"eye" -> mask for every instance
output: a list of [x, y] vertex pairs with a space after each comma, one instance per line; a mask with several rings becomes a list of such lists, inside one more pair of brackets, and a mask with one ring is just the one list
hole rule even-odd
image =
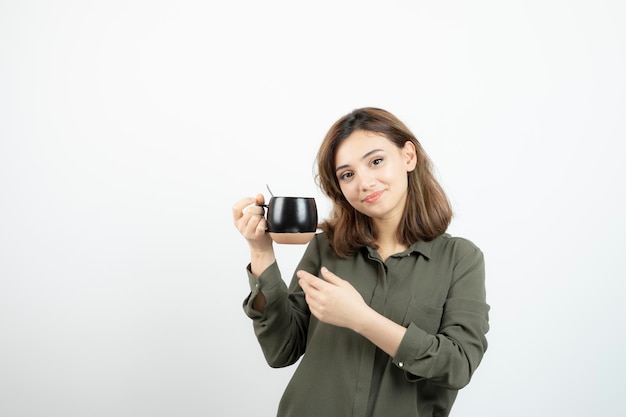
[[372, 160], [371, 164], [374, 165], [379, 165], [383, 162], [383, 158], [381, 157], [377, 158], [374, 158], [376, 159]]
[[340, 180], [345, 181], [349, 180], [354, 176], [353, 172], [347, 171], [343, 173], [339, 176], [339, 178]]

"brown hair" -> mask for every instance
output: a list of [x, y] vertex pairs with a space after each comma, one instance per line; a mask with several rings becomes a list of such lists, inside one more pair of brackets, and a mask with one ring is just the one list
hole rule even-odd
[[442, 188], [435, 178], [432, 169], [432, 163], [417, 139], [404, 124], [392, 114], [382, 109], [368, 107], [355, 110], [341, 118], [331, 126], [319, 149], [317, 157], [317, 182], [321, 189], [334, 202], [330, 218], [321, 223], [319, 227], [328, 237], [331, 247], [341, 257], [347, 257], [363, 247], [368, 246], [376, 248], [377, 231], [370, 218], [354, 209], [344, 197], [335, 174], [336, 152], [341, 143], [355, 131], [360, 130], [381, 134], [401, 149], [408, 140], [415, 146], [417, 160], [416, 169], [408, 173], [408, 195], [402, 223], [398, 226], [397, 235], [398, 241], [408, 246], [418, 240], [429, 241], [445, 232], [452, 218], [452, 211], [449, 201]]

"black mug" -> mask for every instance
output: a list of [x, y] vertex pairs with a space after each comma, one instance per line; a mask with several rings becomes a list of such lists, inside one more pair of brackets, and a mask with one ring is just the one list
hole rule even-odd
[[311, 197], [271, 197], [269, 203], [262, 206], [267, 208], [267, 215], [268, 231], [271, 237], [276, 243], [287, 244], [304, 244], [309, 242], [315, 234], [318, 224], [317, 209], [315, 199]]

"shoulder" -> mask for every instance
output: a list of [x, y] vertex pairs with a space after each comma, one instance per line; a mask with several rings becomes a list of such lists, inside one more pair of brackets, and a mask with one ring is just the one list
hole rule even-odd
[[447, 233], [441, 235], [435, 240], [439, 239], [442, 246], [452, 248], [463, 251], [467, 251], [471, 252], [480, 251], [477, 245], [472, 241], [464, 237], [454, 236]]
[[309, 244], [307, 251], [311, 254], [315, 253], [323, 262], [337, 262], [343, 260], [355, 259], [356, 255], [354, 254], [347, 257], [340, 257], [334, 250], [328, 237], [325, 232], [321, 232], [316, 234]]
[[308, 253], [314, 253], [318, 255], [321, 255], [329, 251], [330, 251], [330, 243], [327, 236], [324, 232], [319, 232], [321, 233], [316, 233], [308, 244], [306, 251]]
[[313, 241], [314, 241], [319, 245], [329, 245], [329, 241], [327, 236], [326, 233], [322, 232], [319, 232], [314, 235]]
[[464, 237], [455, 236], [445, 233], [428, 242], [418, 242], [417, 247], [421, 247], [428, 252], [429, 257], [451, 259], [449, 258], [457, 259], [469, 256], [476, 257], [482, 257], [482, 252], [478, 246], [472, 241]]
[[311, 251], [313, 250], [318, 251], [323, 251], [330, 246], [328, 238], [324, 232], [317, 232], [308, 244], [307, 251]]

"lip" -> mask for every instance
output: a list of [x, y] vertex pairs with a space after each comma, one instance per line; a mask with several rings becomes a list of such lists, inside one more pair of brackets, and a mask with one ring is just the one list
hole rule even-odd
[[367, 203], [373, 203], [377, 201], [382, 195], [384, 192], [384, 190], [382, 190], [373, 193], [365, 197], [363, 201]]

